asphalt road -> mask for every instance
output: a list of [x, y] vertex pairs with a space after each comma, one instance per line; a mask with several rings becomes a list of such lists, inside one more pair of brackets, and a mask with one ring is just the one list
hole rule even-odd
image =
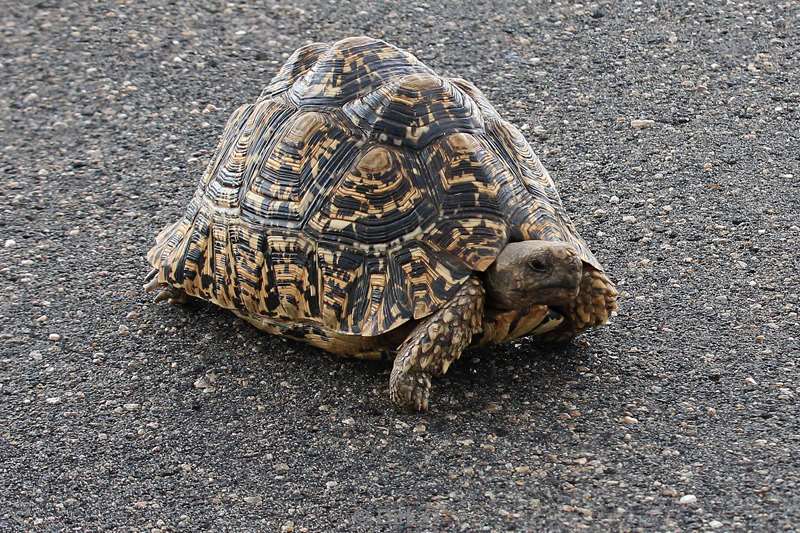
[[[800, 234], [800, 5], [796, 2], [608, 2], [583, 6], [544, 1], [481, 4], [298, 2], [252, 6], [234, 2], [44, 2], [4, 2], [0, 21], [0, 531], [37, 530], [199, 531], [680, 530], [800, 530], [800, 341], [798, 281]], [[157, 231], [180, 214], [230, 112], [256, 96], [288, 54], [303, 43], [364, 33], [410, 49], [441, 74], [465, 76], [483, 89], [504, 116], [522, 128], [557, 181], [567, 210], [623, 292], [620, 314], [609, 327], [586, 335], [564, 351], [541, 352], [526, 342], [471, 354], [434, 385], [431, 414], [396, 413], [386, 394], [389, 366], [346, 360], [260, 333], [224, 312], [200, 303], [183, 309], [152, 304], [139, 287], [147, 268], [143, 256]]]

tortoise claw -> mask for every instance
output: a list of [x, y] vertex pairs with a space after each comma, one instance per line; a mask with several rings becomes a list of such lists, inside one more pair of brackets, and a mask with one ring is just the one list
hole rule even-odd
[[146, 276], [144, 280], [145, 282], [149, 282], [152, 279], [158, 274], [158, 270], [154, 268], [152, 268]]
[[163, 282], [160, 282], [158, 276], [158, 270], [154, 268], [147, 274], [143, 288], [146, 292], [151, 292], [161, 287], [161, 289], [156, 295], [153, 301], [155, 303], [159, 303], [163, 301], [167, 301], [172, 304], [181, 304], [186, 303], [188, 297], [183, 289], [170, 286]]
[[174, 305], [178, 305], [186, 303], [188, 299], [187, 294], [181, 289], [173, 287], [168, 287], [161, 290], [154, 298], [154, 303], [158, 303], [164, 301]]
[[145, 278], [143, 288], [146, 292], [150, 292], [156, 289], [160, 284], [158, 280], [158, 269], [152, 269]]
[[153, 303], [159, 303], [163, 301], [168, 300], [171, 298], [172, 294], [170, 289], [164, 289], [159, 292], [155, 297], [153, 301], [155, 302]]

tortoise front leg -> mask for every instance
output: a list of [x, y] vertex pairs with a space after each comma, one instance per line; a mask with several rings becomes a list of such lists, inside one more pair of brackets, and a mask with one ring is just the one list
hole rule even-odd
[[452, 300], [435, 313], [419, 323], [398, 349], [390, 379], [389, 389], [391, 400], [399, 406], [418, 411], [427, 411], [432, 376], [441, 376], [446, 372], [451, 363], [459, 358], [462, 352], [470, 343], [473, 335], [481, 331], [485, 294], [483, 287], [479, 279], [472, 277], [461, 288]]

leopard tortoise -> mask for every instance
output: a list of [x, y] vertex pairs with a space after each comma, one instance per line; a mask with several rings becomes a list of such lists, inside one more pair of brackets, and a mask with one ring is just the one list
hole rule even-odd
[[145, 281], [147, 290], [161, 289], [155, 301], [183, 302], [188, 296], [204, 299], [231, 311], [263, 331], [306, 342], [336, 354], [366, 358], [390, 355], [394, 358], [389, 387], [391, 400], [402, 407], [427, 410], [431, 376], [442, 376], [465, 348], [534, 335], [547, 339], [568, 339], [588, 328], [606, 323], [616, 308], [617, 290], [566, 215], [553, 181], [518, 129], [503, 119], [475, 86], [462, 79], [440, 77], [410, 53], [370, 37], [353, 37], [330, 44], [312, 43], [295, 51], [253, 104], [242, 105], [230, 116], [215, 153], [183, 217], [161, 231], [147, 257], [152, 269]]

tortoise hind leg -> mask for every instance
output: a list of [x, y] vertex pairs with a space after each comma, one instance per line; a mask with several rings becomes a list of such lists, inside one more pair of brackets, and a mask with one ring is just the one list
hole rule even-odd
[[485, 295], [481, 282], [475, 276], [468, 280], [451, 301], [435, 313], [418, 324], [398, 349], [390, 379], [389, 389], [391, 400], [399, 406], [414, 410], [423, 411], [427, 410], [432, 376], [440, 376], [445, 374], [451, 363], [459, 358], [463, 350], [470, 344], [473, 334], [480, 333]]
[[153, 268], [144, 279], [146, 283], [142, 286], [146, 292], [150, 292], [160, 288], [153, 301], [156, 303], [166, 300], [170, 303], [177, 305], [186, 303], [189, 297], [183, 289], [170, 286], [166, 286], [158, 280], [158, 270]]

